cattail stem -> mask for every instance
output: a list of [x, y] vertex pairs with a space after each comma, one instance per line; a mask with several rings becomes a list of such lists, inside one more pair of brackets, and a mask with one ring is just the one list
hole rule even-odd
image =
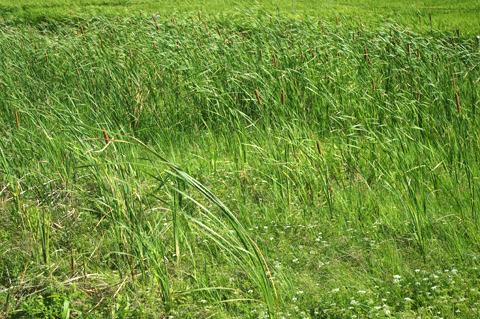
[[453, 87], [456, 92], [457, 88], [456, 90], [456, 85], [453, 69], [453, 67], [450, 59], [449, 58], [451, 73], [453, 85]]
[[262, 105], [259, 93], [255, 88], [255, 93], [258, 105]]

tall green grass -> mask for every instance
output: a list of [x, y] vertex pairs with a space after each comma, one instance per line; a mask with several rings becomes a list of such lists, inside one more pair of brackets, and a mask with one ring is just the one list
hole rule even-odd
[[390, 20], [371, 28], [353, 20], [282, 20], [273, 15], [247, 15], [240, 19], [172, 16], [169, 20], [146, 17], [111, 18], [82, 16], [32, 25], [5, 26], [0, 31], [0, 127], [0, 183], [3, 238], [1, 284], [6, 316], [68, 315], [97, 316], [261, 317], [266, 316], [326, 317], [411, 316], [467, 316], [478, 311], [478, 199], [478, 97], [480, 52], [476, 38], [432, 30], [420, 33]]

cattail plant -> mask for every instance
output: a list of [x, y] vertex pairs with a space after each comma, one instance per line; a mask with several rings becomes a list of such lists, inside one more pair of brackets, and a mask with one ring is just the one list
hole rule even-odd
[[19, 128], [20, 127], [18, 115], [17, 111], [15, 111], [15, 117], [17, 128]]
[[321, 154], [322, 156], [322, 151], [319, 143], [317, 140], [316, 144], [317, 150], [320, 156]]
[[255, 93], [257, 101], [258, 106], [259, 105], [262, 105], [259, 93], [255, 88]]
[[458, 113], [461, 113], [461, 107], [459, 97], [459, 95], [457, 91], [455, 94], [455, 101], [457, 108]]
[[86, 41], [86, 39], [83, 27], [81, 24], [80, 27], [81, 31], [84, 41]]
[[102, 128], [103, 136], [103, 138], [106, 144], [108, 144], [110, 141], [109, 137], [105, 129], [106, 128]]

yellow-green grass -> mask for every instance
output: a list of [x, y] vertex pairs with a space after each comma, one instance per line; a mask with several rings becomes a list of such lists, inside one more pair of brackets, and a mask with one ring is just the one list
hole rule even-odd
[[337, 18], [354, 19], [368, 25], [375, 25], [384, 18], [393, 19], [413, 29], [453, 31], [459, 29], [463, 35], [471, 35], [480, 34], [480, 4], [476, 1], [433, 1], [425, 2], [409, 0], [405, 1], [374, 1], [370, 0], [322, 1], [307, 0], [301, 1], [250, 0], [238, 1], [231, 0], [225, 1], [208, 0], [198, 1], [164, 1], [142, 0], [135, 1], [117, 0], [104, 1], [100, 0], [68, 1], [55, 0], [51, 1], [29, 0], [12, 1], [8, 0], [0, 0], [0, 18], [4, 20], [37, 21], [56, 19], [79, 15], [96, 16], [101, 15], [105, 16], [158, 15], [163, 18], [170, 18], [179, 13], [186, 14], [196, 18], [199, 11], [203, 16], [242, 15], [246, 12], [265, 13], [276, 16], [278, 11], [279, 16], [300, 19], [308, 16], [331, 20]]

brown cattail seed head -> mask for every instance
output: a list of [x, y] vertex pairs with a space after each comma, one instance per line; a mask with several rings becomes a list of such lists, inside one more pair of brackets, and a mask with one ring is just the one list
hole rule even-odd
[[83, 27], [84, 26], [80, 25], [81, 31], [84, 41], [86, 41], [86, 39]]
[[17, 111], [15, 111], [15, 116], [17, 128], [19, 128], [20, 124], [19, 126], [19, 120]]
[[320, 156], [321, 154], [322, 156], [322, 150], [321, 150], [319, 142], [317, 140], [316, 144], [317, 150]]
[[259, 93], [255, 88], [255, 93], [258, 105], [261, 105], [262, 104], [261, 101], [259, 94]]
[[110, 140], [106, 131], [105, 128], [102, 128], [103, 132], [103, 137], [106, 144], [108, 144], [108, 143]]
[[461, 107], [459, 99], [459, 94], [457, 93], [455, 93], [455, 101], [457, 108], [458, 113], [461, 113]]

